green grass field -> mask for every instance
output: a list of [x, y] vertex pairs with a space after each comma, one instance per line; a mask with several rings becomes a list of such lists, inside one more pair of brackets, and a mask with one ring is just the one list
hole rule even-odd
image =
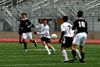
[[[24, 52], [23, 48], [23, 44], [20, 45], [19, 43], [0, 43], [0, 67], [81, 67], [79, 66], [84, 67], [100, 67], [100, 45], [85, 45], [85, 49], [86, 53], [85, 51], [86, 59], [86, 63], [80, 63], [79, 60], [78, 60], [73, 63], [64, 63], [60, 62], [63, 60], [62, 52], [61, 54], [60, 48], [60, 44], [52, 44], [55, 48], [56, 49], [56, 53], [51, 55], [48, 55], [44, 48], [42, 44], [38, 44], [38, 47], [31, 46], [33, 45], [29, 43], [28, 44], [28, 50], [29, 50], [28, 52]], [[68, 49], [68, 56], [70, 60], [72, 57], [72, 55], [70, 49]]]

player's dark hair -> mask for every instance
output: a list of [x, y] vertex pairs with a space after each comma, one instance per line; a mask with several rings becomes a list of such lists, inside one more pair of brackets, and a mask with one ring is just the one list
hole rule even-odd
[[47, 21], [47, 25], [48, 24], [48, 20], [44, 18], [42, 21], [42, 22]]
[[26, 13], [22, 13], [22, 17], [23, 15], [27, 16], [27, 14]]
[[42, 21], [47, 21], [47, 19], [43, 19]]
[[83, 16], [83, 12], [82, 11], [78, 11], [77, 15], [79, 16], [77, 17], [82, 17]]
[[45, 21], [49, 22], [48, 21], [47, 19], [43, 19], [42, 22]]
[[64, 16], [63, 19], [64, 22], [67, 22], [68, 20], [68, 16]]

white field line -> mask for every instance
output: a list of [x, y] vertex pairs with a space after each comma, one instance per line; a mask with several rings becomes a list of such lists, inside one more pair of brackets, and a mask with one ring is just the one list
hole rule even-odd
[[[10, 54], [14, 55], [14, 54], [19, 54], [18, 52], [24, 52], [24, 50], [0, 50], [0, 54], [9, 54], [5, 52], [2, 52], [2, 51], [18, 51], [13, 53], [9, 53]], [[32, 52], [35, 53], [35, 51], [43, 51], [42, 53], [45, 53], [46, 51], [45, 49], [28, 49], [29, 51], [28, 52]], [[96, 50], [86, 50], [86, 53], [89, 53], [90, 51], [92, 51], [92, 52], [96, 52]], [[61, 50], [59, 49], [58, 50], [56, 49], [56, 52], [61, 52]], [[66, 50], [67, 52], [71, 52], [71, 50], [70, 49]], [[100, 54], [98, 54], [97, 53], [95, 55], [100, 55]], [[27, 52], [25, 52], [26, 54]], [[40, 54], [39, 56], [41, 56]], [[44, 51], [45, 51], [45, 52]], [[94, 53], [93, 53], [94, 54]]]
[[[27, 50], [39, 51], [47, 51], [44, 49], [29, 49]], [[1, 51], [25, 51], [23, 50], [0, 50]], [[56, 51], [60, 51], [62, 50], [57, 50], [56, 48]], [[65, 50], [68, 51], [72, 51], [70, 50]]]
[[[19, 55], [21, 56], [8, 56], [6, 57], [18, 58], [24, 58], [22, 57], [26, 58], [24, 57], [29, 58], [27, 57], [32, 58], [34, 57], [32, 56], [36, 57], [34, 56], [39, 56], [44, 57], [46, 55], [33, 55], [27, 56], [23, 56]], [[54, 57], [56, 56], [61, 57], [63, 56], [61, 55], [50, 55]], [[0, 56], [0, 57], [4, 57], [5, 56]], [[95, 57], [94, 59], [96, 59]], [[97, 59], [99, 59], [98, 57]], [[47, 53], [47, 55], [48, 55], [48, 54]], [[98, 55], [97, 54], [97, 56], [98, 56]]]
[[[32, 66], [36, 65], [39, 66], [43, 66], [47, 65], [45, 66], [57, 65], [62, 65], [63, 64], [64, 66], [65, 63], [50, 63], [46, 64], [10, 64], [0, 65], [1, 66], [8, 66], [6, 67], [11, 66], [27, 66], [34, 65]], [[77, 63], [73, 63], [74, 64], [78, 65], [76, 64], [80, 65], [79, 64], [83, 65], [87, 65], [88, 64], [93, 65], [93, 63]], [[68, 63], [65, 64], [67, 65], [72, 65], [72, 63]], [[94, 63], [95, 64], [96, 64], [100, 65], [100, 63]]]
[[[27, 50], [39, 51], [46, 51], [44, 47], [44, 49], [36, 49], [32, 48], [34, 49], [29, 49]], [[6, 50], [0, 50], [1, 51], [24, 51], [22, 50], [12, 50], [6, 49], [8, 50], [4, 49]], [[86, 49], [86, 51], [94, 51], [99, 50], [99, 48], [97, 49]], [[60, 49], [56, 49], [56, 51], [62, 51]], [[70, 49], [66, 49], [66, 51], [72, 51]]]
[[[21, 58], [25, 57], [23, 58], [27, 57], [30, 57], [39, 56], [43, 57], [42, 56], [44, 57], [44, 55], [32, 55], [28, 56], [9, 56], [7, 57], [17, 58], [15, 57], [19, 58], [23, 57]], [[61, 55], [57, 55], [58, 56], [63, 56]], [[0, 57], [4, 57], [5, 56], [0, 56]], [[57, 56], [55, 55], [53, 55], [53, 56]], [[48, 55], [48, 54], [47, 53], [47, 55]]]
[[[9, 54], [5, 52], [1, 52], [4, 51], [17, 51], [13, 53], [8, 53], [10, 54], [14, 54], [12, 55], [16, 54], [20, 54], [17, 52], [24, 52], [24, 50], [0, 50], [0, 54]], [[42, 53], [45, 53], [47, 51], [44, 49], [28, 49], [29, 51], [27, 52], [31, 52], [35, 53], [35, 50], [37, 52], [38, 51], [42, 51]], [[100, 55], [100, 54], [96, 53], [96, 51], [97, 50], [85, 50], [85, 53], [90, 53], [91, 52], [96, 55]], [[56, 48], [56, 52], [61, 52], [60, 48], [58, 51]], [[65, 51], [70, 52], [72, 51], [69, 49]], [[25, 53], [27, 53], [26, 51]], [[95, 53], [93, 53], [94, 51]]]
[[[32, 60], [37, 61], [35, 60], [44, 61], [52, 61], [50, 60], [54, 61], [54, 59], [33, 59], [28, 59], [28, 61], [34, 61]], [[0, 60], [1, 61], [25, 61], [25, 59], [17, 59], [15, 60]], [[55, 59], [56, 60], [61, 60], [59, 59]]]
[[[29, 61], [34, 61], [32, 60], [39, 61], [37, 60], [42, 61], [51, 61], [58, 60], [62, 60], [60, 59], [26, 59]], [[0, 60], [0, 62], [3, 61], [25, 61], [25, 59], [18, 59], [14, 60]], [[100, 58], [86, 58], [87, 62], [89, 60], [96, 60]]]
[[[22, 55], [19, 54], [19, 53], [17, 54], [17, 53], [13, 54], [12, 53], [11, 54], [7, 53], [8, 54], [0, 53], [0, 57], [4, 57], [4, 56], [1, 56], [2, 54], [7, 55], [7, 57], [23, 57]], [[46, 52], [42, 52], [41, 54], [35, 54], [33, 53], [33, 54], [31, 53], [32, 55], [29, 56], [30, 57], [32, 56], [33, 57], [33, 55], [35, 56], [44, 56], [49, 54], [45, 54], [45, 55], [43, 54], [42, 53], [46, 53]], [[58, 53], [52, 54], [53, 56], [56, 56], [57, 55], [57, 56], [62, 56], [62, 54], [58, 54]], [[100, 54], [95, 54], [93, 53], [93, 54], [89, 54], [92, 55], [92, 56], [95, 55], [95, 56], [100, 56]], [[28, 57], [28, 56], [24, 56], [24, 57]], [[18, 56], [15, 56], [15, 55], [18, 55]], [[29, 55], [27, 54], [27, 55]], [[9, 56], [9, 55], [11, 55]], [[27, 53], [27, 52], [26, 52]]]

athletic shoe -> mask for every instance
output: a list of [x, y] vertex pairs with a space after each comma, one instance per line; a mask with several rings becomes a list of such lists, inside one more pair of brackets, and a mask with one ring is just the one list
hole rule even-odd
[[81, 64], [82, 63], [85, 63], [85, 59], [80, 59]]
[[73, 58], [71, 61], [70, 59], [70, 63], [73, 63], [76, 59], [77, 61], [77, 57]]
[[23, 51], [27, 52], [29, 50], [26, 49]]
[[63, 63], [68, 63], [70, 61], [63, 61]]
[[63, 60], [65, 61], [61, 61], [61, 63], [68, 63], [70, 61], [68, 60]]
[[50, 52], [47, 54], [50, 55], [52, 53]]

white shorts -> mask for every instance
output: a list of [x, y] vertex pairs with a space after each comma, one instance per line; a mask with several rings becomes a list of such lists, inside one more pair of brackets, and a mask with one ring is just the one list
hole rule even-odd
[[23, 36], [23, 40], [24, 39], [30, 38], [28, 39], [32, 40], [32, 32], [27, 32], [29, 33], [23, 33], [22, 38]]
[[78, 33], [75, 37], [73, 41], [73, 44], [78, 45], [84, 46], [85, 42], [87, 38], [87, 34], [85, 33]]

